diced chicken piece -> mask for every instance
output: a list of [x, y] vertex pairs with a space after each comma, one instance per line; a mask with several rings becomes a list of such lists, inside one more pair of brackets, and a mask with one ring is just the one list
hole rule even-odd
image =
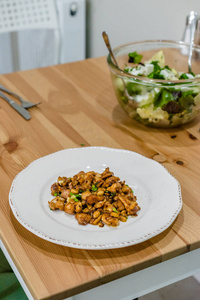
[[50, 209], [54, 210], [58, 209], [56, 208], [57, 198], [55, 198], [48, 202], [49, 204]]
[[67, 182], [68, 182], [68, 178], [66, 177], [61, 177], [59, 176], [57, 181], [60, 186], [66, 186]]
[[82, 204], [79, 200], [79, 202], [75, 203], [75, 211], [76, 213], [80, 213], [82, 209]]
[[109, 202], [105, 202], [103, 209], [104, 211], [109, 213], [113, 212], [113, 208], [114, 208], [113, 204], [112, 204]]
[[101, 220], [101, 216], [102, 217], [100, 214], [97, 218], [94, 218], [90, 220], [90, 224], [94, 225], [98, 225]]
[[101, 176], [101, 179], [105, 179], [113, 175], [113, 172], [110, 172], [109, 168], [107, 167], [104, 171]]
[[65, 198], [66, 200], [70, 195], [70, 190], [68, 189], [63, 189], [61, 193], [61, 197]]
[[104, 201], [100, 201], [95, 204], [94, 207], [98, 209], [99, 208], [103, 207], [104, 204], [106, 200], [102, 200]]
[[102, 187], [108, 188], [109, 187], [113, 184], [116, 183], [117, 180], [118, 182], [119, 178], [114, 176], [111, 176], [107, 178], [106, 179], [103, 184]]
[[101, 174], [100, 173], [96, 173], [95, 176], [94, 182], [98, 182], [101, 178]]
[[128, 185], [124, 184], [122, 188], [122, 192], [126, 194], [132, 192], [132, 190]]
[[108, 186], [107, 190], [110, 192], [115, 193], [121, 189], [121, 184], [118, 182], [113, 183], [109, 188]]
[[90, 184], [94, 178], [94, 176], [92, 172], [89, 172], [85, 174], [84, 179], [86, 182]]
[[87, 203], [91, 205], [98, 202], [103, 200], [103, 196], [91, 195], [93, 194], [89, 195], [86, 199]]
[[66, 203], [64, 207], [64, 211], [69, 214], [74, 214], [75, 210], [75, 208], [74, 203], [70, 202], [68, 203]]
[[125, 207], [121, 201], [119, 199], [117, 202], [117, 210], [121, 211], [125, 209]]
[[58, 200], [56, 204], [56, 208], [61, 209], [59, 210], [64, 210], [64, 202], [59, 200]]
[[74, 187], [73, 186], [72, 181], [71, 183], [70, 181], [68, 186], [70, 190]]
[[86, 191], [82, 193], [82, 199], [85, 200], [86, 200], [86, 199], [90, 194], [91, 196], [91, 192], [90, 191]]
[[60, 197], [56, 197], [50, 201], [49, 204], [50, 209], [55, 210], [57, 209], [64, 210], [64, 201], [66, 200]]
[[84, 213], [77, 213], [75, 216], [76, 219], [80, 225], [86, 225], [90, 222], [91, 216], [91, 215]]
[[129, 200], [124, 196], [119, 195], [119, 198], [121, 202], [122, 202], [126, 209], [128, 213], [132, 215], [132, 214], [136, 213], [137, 210], [135, 209], [137, 205], [137, 202], [135, 201], [131, 201]]
[[84, 171], [80, 171], [77, 175], [78, 181], [79, 179], [84, 177], [85, 173]]
[[119, 220], [116, 218], [110, 216], [110, 214], [106, 213], [104, 214], [103, 214], [101, 219], [106, 225], [115, 227], [119, 225]]
[[53, 185], [52, 183], [51, 190], [51, 194], [54, 195], [54, 194], [59, 192], [59, 186], [57, 182], [56, 181]]

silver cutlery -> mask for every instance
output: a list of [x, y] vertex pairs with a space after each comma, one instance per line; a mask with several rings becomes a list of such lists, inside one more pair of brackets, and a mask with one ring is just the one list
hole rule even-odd
[[[103, 34], [102, 35], [106, 46], [115, 65], [119, 68], [119, 66], [112, 49], [109, 39], [108, 35], [105, 31], [101, 33]], [[134, 102], [134, 98], [130, 96], [126, 87], [125, 81], [122, 78], [122, 82], [124, 86], [124, 91], [125, 95], [128, 99], [129, 100], [133, 100], [132, 105], [137, 105], [135, 101]]]
[[30, 120], [31, 119], [31, 115], [30, 114], [25, 108], [18, 104], [14, 101], [9, 98], [0, 91], [0, 97], [2, 98], [9, 103], [10, 106], [14, 108], [17, 112], [27, 120]]
[[29, 109], [27, 108], [31, 108], [40, 104], [42, 102], [34, 103], [30, 102], [26, 100], [25, 100], [21, 97], [15, 93], [9, 90], [0, 84], [0, 90], [5, 92], [15, 97], [21, 102], [21, 106], [24, 108]]

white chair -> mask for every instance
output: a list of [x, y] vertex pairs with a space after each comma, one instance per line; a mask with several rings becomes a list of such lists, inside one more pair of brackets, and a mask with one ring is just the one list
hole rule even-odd
[[54, 0], [0, 0], [0, 73], [7, 73], [19, 70], [23, 70], [57, 64], [59, 61], [59, 53], [60, 41], [57, 16]]

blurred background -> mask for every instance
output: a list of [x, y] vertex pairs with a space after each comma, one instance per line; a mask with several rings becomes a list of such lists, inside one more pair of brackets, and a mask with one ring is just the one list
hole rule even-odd
[[113, 47], [125, 43], [141, 40], [159, 39], [182, 40], [187, 16], [192, 9], [200, 15], [200, 2], [197, 0], [170, 0], [166, 1], [158, 0], [0, 0], [0, 73], [7, 73], [19, 70], [23, 70], [51, 65], [76, 61], [87, 58], [107, 55], [107, 51], [101, 35], [104, 30], [109, 34], [110, 40]]
[[186, 16], [193, 10], [200, 14], [200, 2], [197, 0], [167, 0], [169, 1], [157, 0], [88, 0], [87, 21], [87, 55], [93, 57], [107, 54], [107, 52], [101, 38], [101, 33], [104, 29], [109, 34], [113, 47], [125, 43], [135, 41], [157, 39], [181, 40], [183, 36], [186, 20]]

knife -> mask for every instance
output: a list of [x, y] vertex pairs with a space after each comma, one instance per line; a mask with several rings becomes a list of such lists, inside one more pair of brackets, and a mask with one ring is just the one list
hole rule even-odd
[[10, 106], [11, 106], [21, 115], [27, 120], [30, 120], [31, 118], [31, 116], [29, 112], [24, 108], [18, 104], [17, 103], [6, 96], [0, 91], [0, 97], [2, 98], [10, 104]]

